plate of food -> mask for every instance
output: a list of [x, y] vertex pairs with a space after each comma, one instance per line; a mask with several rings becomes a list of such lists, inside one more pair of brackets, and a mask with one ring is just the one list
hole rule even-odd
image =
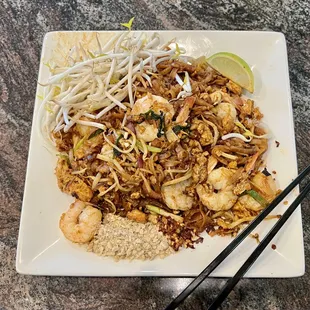
[[[17, 251], [16, 268], [19, 273], [38, 275], [103, 276], [196, 276], [215, 258], [244, 227], [256, 217], [297, 174], [295, 143], [285, 38], [281, 33], [268, 32], [190, 31], [132, 31], [128, 22], [128, 30], [116, 32], [50, 32], [44, 37], [39, 74]], [[301, 213], [299, 208], [278, 235], [247, 273], [246, 277], [292, 277], [304, 274], [304, 256]], [[212, 276], [232, 276], [286, 209], [289, 202], [298, 194], [296, 190], [214, 272]]]

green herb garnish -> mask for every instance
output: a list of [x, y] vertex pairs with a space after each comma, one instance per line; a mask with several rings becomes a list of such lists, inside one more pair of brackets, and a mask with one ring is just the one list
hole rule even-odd
[[182, 131], [189, 132], [190, 128], [190, 126], [192, 125], [188, 124], [185, 126], [177, 125], [173, 127], [173, 130], [175, 134], [177, 134], [181, 132]]
[[139, 114], [143, 116], [144, 116], [146, 120], [159, 120], [159, 125], [157, 135], [158, 138], [165, 134], [165, 117], [163, 111], [160, 111], [160, 114], [156, 114], [154, 111], [150, 110], [149, 111], [143, 114]]
[[[113, 148], [113, 154], [114, 158], [117, 157], [119, 157], [121, 154], [122, 153], [115, 148]], [[118, 135], [118, 137], [115, 144], [118, 148], [119, 146], [120, 139], [122, 139], [124, 137], [122, 133], [119, 137]]]
[[90, 135], [88, 138], [88, 140], [89, 140], [97, 136], [105, 130], [98, 128], [100, 129], [98, 129], [91, 134]]

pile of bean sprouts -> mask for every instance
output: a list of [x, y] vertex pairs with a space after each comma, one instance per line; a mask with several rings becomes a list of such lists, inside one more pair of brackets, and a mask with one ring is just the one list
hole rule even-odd
[[[82, 45], [74, 46], [70, 51], [67, 58], [66, 66], [50, 68], [51, 74], [47, 81], [42, 83], [46, 94], [40, 106], [39, 115], [39, 128], [45, 139], [55, 145], [52, 134], [60, 131], [67, 132], [75, 123], [99, 128], [104, 130], [105, 126], [95, 121], [117, 106], [126, 111], [134, 105], [134, 94], [133, 83], [139, 74], [151, 84], [151, 77], [156, 71], [156, 65], [186, 52], [180, 47], [173, 40], [161, 45], [158, 33], [134, 33], [130, 31], [115, 33], [109, 41], [102, 45], [97, 35], [98, 51], [85, 50]], [[189, 79], [182, 81], [178, 75], [176, 80], [183, 86], [184, 90], [180, 95], [186, 96], [191, 94]], [[121, 102], [127, 97], [129, 98], [129, 102]]]

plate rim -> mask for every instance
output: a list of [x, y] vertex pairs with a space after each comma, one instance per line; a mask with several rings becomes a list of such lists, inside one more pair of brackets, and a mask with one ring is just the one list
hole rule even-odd
[[[288, 95], [286, 99], [288, 100], [288, 110], [292, 128], [293, 140], [294, 162], [294, 169], [298, 172], [297, 152], [296, 149], [295, 133], [291, 91], [289, 76], [288, 58], [287, 51], [287, 45], [285, 36], [282, 32], [268, 31], [246, 30], [183, 30], [177, 29], [179, 30], [133, 30], [133, 32], [139, 32], [154, 33], [152, 32], [163, 33], [175, 32], [182, 33], [227, 33], [246, 34], [250, 33], [253, 34], [278, 36], [283, 43], [285, 58], [284, 64], [286, 73], [285, 76], [286, 88]], [[24, 186], [24, 190], [20, 221], [16, 257], [16, 271], [21, 274], [64, 276], [103, 276], [101, 275], [87, 275], [83, 273], [67, 274], [59, 273], [55, 272], [54, 274], [41, 272], [28, 271], [23, 264], [19, 262], [18, 258], [22, 254], [21, 249], [22, 247], [21, 236], [23, 225], [23, 215], [25, 211], [24, 205], [27, 183], [30, 182], [29, 178], [29, 168], [31, 159], [31, 155], [34, 151], [32, 144], [32, 140], [34, 139], [35, 131], [36, 115], [35, 111], [37, 98], [35, 96], [33, 111], [31, 133], [29, 145], [26, 174]], [[85, 30], [87, 31], [80, 30], [76, 31], [72, 30], [66, 31], [51, 31], [46, 33], [43, 37], [37, 83], [39, 81], [42, 74], [43, 66], [43, 59], [46, 42], [52, 35], [59, 33], [71, 34], [72, 33], [108, 33], [125, 32], [122, 30]], [[151, 272], [141, 273], [136, 276], [151, 276], [155, 277], [159, 276], [176, 277], [194, 277], [195, 275], [180, 273], [180, 275], [158, 274], [156, 272]], [[301, 238], [303, 254], [303, 262], [298, 271], [296, 270], [295, 275], [287, 276], [282, 276], [286, 278], [302, 276], [305, 272], [304, 240], [302, 233]], [[301, 218], [300, 225], [301, 223], [301, 230], [303, 233], [303, 226], [301, 214], [302, 214], [300, 205], [296, 211]], [[120, 277], [135, 276], [130, 273], [127, 276], [126, 274], [120, 275], [105, 275], [105, 277], [113, 277], [115, 276]], [[38, 94], [39, 84], [37, 84], [36, 91], [36, 95]], [[270, 278], [269, 276], [263, 277], [258, 276], [258, 278]], [[222, 277], [220, 276], [211, 276], [214, 277]]]

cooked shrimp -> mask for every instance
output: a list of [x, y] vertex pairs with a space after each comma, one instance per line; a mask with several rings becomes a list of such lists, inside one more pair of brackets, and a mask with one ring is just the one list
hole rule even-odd
[[140, 124], [136, 125], [135, 130], [136, 130], [136, 134], [138, 139], [141, 139], [146, 142], [151, 142], [157, 138], [157, 134], [158, 130], [153, 124], [150, 124], [144, 121]]
[[215, 105], [221, 102], [222, 100], [222, 93], [224, 92], [220, 91], [216, 91], [212, 93], [209, 96], [211, 100], [211, 102]]
[[207, 208], [211, 210], [216, 211], [228, 210], [233, 207], [238, 198], [233, 192], [232, 177], [234, 173], [232, 170], [222, 167], [212, 171], [209, 175], [206, 184], [198, 184], [196, 190], [197, 193], [201, 201]]
[[160, 114], [161, 110], [165, 115], [165, 121], [166, 123], [170, 121], [175, 113], [173, 105], [170, 103], [164, 98], [160, 96], [157, 96], [149, 94], [147, 96], [141, 97], [143, 98], [137, 100], [134, 105], [131, 112], [132, 115], [138, 115], [146, 113], [151, 110], [155, 112], [156, 114]]
[[222, 168], [215, 169], [209, 174], [207, 182], [216, 190], [219, 190], [224, 189], [231, 185], [232, 185], [232, 177], [234, 173], [234, 171], [226, 168], [224, 167], [220, 167]]
[[269, 202], [271, 202], [276, 196], [276, 186], [275, 182], [272, 177], [273, 176], [267, 176], [260, 172], [259, 172], [251, 179], [251, 183], [255, 190], [260, 194]]
[[176, 210], [180, 210], [185, 211], [191, 209], [193, 205], [193, 198], [189, 196], [184, 193], [186, 188], [191, 185], [192, 181], [193, 180], [190, 179], [183, 181], [176, 184], [165, 186], [162, 187], [162, 195], [165, 202], [170, 209]]
[[[151, 110], [158, 114], [162, 111], [165, 116], [165, 123], [166, 125], [171, 122], [173, 116], [175, 112], [173, 106], [167, 100], [160, 96], [156, 96], [149, 94], [142, 98], [137, 100], [134, 105], [131, 112], [132, 115], [138, 115], [146, 113]], [[135, 126], [136, 133], [138, 139], [142, 139], [146, 142], [151, 142], [157, 138], [158, 129], [155, 124], [147, 123], [149, 122], [145, 121]]]
[[232, 131], [235, 125], [236, 118], [237, 114], [236, 109], [233, 104], [226, 102], [222, 102], [218, 104], [215, 109], [217, 115], [222, 121], [222, 125], [224, 132], [224, 134], [228, 133]]
[[221, 102], [226, 102], [230, 103], [232, 100], [233, 99], [229, 96], [230, 95], [221, 91], [215, 91], [209, 95], [212, 103], [215, 105], [219, 104]]
[[70, 207], [66, 213], [63, 213], [60, 219], [59, 226], [65, 237], [69, 240], [76, 243], [86, 243], [90, 241], [94, 236], [101, 223], [102, 215], [101, 211], [81, 201], [76, 200]]
[[245, 208], [249, 210], [256, 211], [254, 212], [260, 211], [265, 208], [262, 205], [249, 195], [244, 195], [239, 197], [237, 202], [236, 205], [237, 206], [241, 205], [241, 208]]

